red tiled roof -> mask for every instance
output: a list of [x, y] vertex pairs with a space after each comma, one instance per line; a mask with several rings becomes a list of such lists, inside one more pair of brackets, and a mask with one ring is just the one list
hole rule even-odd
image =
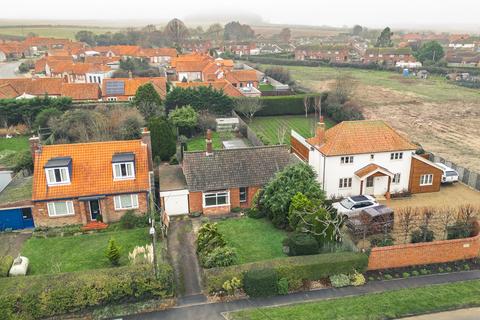
[[72, 56], [47, 56], [40, 59], [35, 62], [35, 72], [37, 73], [41, 73], [45, 72], [45, 67], [48, 62], [50, 64], [55, 62], [56, 61], [69, 61], [73, 62], [73, 60]]
[[[129, 141], [113, 141], [71, 144], [49, 145], [42, 146], [42, 151], [36, 154], [34, 165], [33, 188], [32, 201], [53, 199], [72, 198], [76, 197], [149, 191], [148, 157], [147, 146], [140, 140], [131, 140]], [[48, 187], [45, 174], [44, 166], [50, 159], [59, 157], [70, 157], [72, 162], [71, 180], [71, 184]], [[135, 180], [113, 181], [112, 158], [114, 154], [131, 152], [135, 154]]]
[[63, 83], [61, 89], [61, 96], [65, 97], [69, 97], [73, 100], [98, 100], [101, 96], [101, 91], [99, 85], [96, 83]]
[[174, 48], [142, 48], [139, 54], [146, 57], [158, 57], [162, 56], [177, 57], [178, 54], [176, 49]]
[[225, 78], [231, 82], [249, 82], [249, 81], [253, 82], [257, 82], [258, 80], [257, 72], [254, 70], [233, 70], [231, 71], [226, 73]]
[[97, 72], [107, 72], [111, 70], [111, 68], [105, 65], [90, 63], [75, 63], [68, 61], [54, 61], [49, 64], [52, 74], [66, 73], [71, 74], [83, 74]]
[[[162, 77], [154, 77], [152, 78], [118, 78], [104, 79], [102, 86], [102, 96], [107, 97], [106, 90], [106, 84], [109, 82], [116, 82], [120, 81], [124, 82], [124, 94], [120, 96], [135, 96], [136, 93], [139, 87], [147, 83], [153, 83], [154, 87], [161, 97], [165, 97], [166, 93], [166, 78]], [[114, 96], [118, 96], [120, 95], [111, 95]]]
[[109, 63], [119, 62], [121, 58], [122, 57], [115, 57], [97, 56], [86, 56], [84, 62], [86, 63], [103, 64], [105, 65]]
[[215, 89], [218, 90], [223, 90], [223, 92], [227, 95], [232, 97], [236, 97], [243, 96], [243, 94], [229, 82], [225, 80], [215, 80], [217, 81], [207, 82], [178, 82], [174, 85], [181, 88], [193, 88], [203, 86], [210, 86]]
[[12, 99], [17, 97], [21, 94], [15, 90], [15, 88], [10, 84], [6, 83], [2, 85], [0, 85], [0, 99]]
[[63, 83], [63, 79], [55, 78], [15, 78], [13, 79], [0, 79], [0, 86], [6, 84], [10, 84], [20, 95], [24, 93], [40, 96], [46, 93], [50, 95], [61, 95], [61, 88]]
[[376, 164], [370, 164], [356, 171], [355, 174], [356, 175], [360, 178], [364, 178], [364, 177], [368, 176], [377, 171], [379, 171], [389, 176], [393, 176], [393, 173], [392, 173], [387, 169]]
[[411, 150], [416, 150], [417, 146], [412, 143], [393, 129], [383, 121], [379, 120], [361, 120], [357, 121], [344, 121], [331, 128], [325, 132], [325, 138], [323, 142], [319, 142], [315, 137], [306, 140], [323, 154], [329, 156], [357, 154], [398, 151]]
[[93, 51], [96, 51], [104, 54], [109, 52], [109, 51], [113, 52], [116, 56], [138, 56], [141, 50], [141, 47], [137, 46], [120, 45], [116, 45], [114, 46], [100, 46], [92, 48]]

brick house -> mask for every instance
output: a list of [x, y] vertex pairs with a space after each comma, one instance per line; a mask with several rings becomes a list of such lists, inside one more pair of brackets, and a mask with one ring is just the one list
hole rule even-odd
[[363, 56], [362, 60], [364, 64], [369, 64], [374, 63], [379, 64], [383, 64], [391, 66], [395, 66], [399, 62], [417, 62], [413, 54], [411, 47], [406, 47], [404, 48], [370, 48], [366, 50]]
[[439, 166], [414, 153], [419, 148], [384, 122], [379, 120], [344, 121], [325, 131], [325, 125], [322, 119], [317, 126], [316, 135], [312, 138], [305, 139], [293, 130], [291, 137], [291, 149], [299, 158], [313, 167], [317, 173], [317, 179], [328, 197], [344, 197], [356, 195], [363, 195], [384, 196], [388, 198], [390, 194], [407, 192], [416, 193], [439, 191], [443, 172]]
[[[296, 160], [284, 145], [213, 150], [211, 139], [211, 133], [207, 133], [207, 151], [191, 152], [185, 152], [182, 166], [175, 169], [160, 167], [160, 195], [162, 204], [168, 215], [187, 213], [200, 212], [207, 215], [229, 214], [233, 208], [247, 208], [251, 206], [255, 194], [263, 186], [279, 171]], [[181, 207], [186, 212], [176, 211]]]
[[137, 140], [50, 145], [43, 146], [39, 144], [39, 139], [35, 137], [30, 139], [31, 147], [34, 159], [34, 168], [32, 198], [33, 208], [32, 212], [36, 226], [49, 227], [77, 224], [87, 225], [96, 221], [100, 215], [105, 223], [118, 221], [126, 211], [133, 210], [139, 214], [147, 213], [153, 174], [152, 168], [150, 132], [144, 131], [141, 139]]
[[295, 60], [326, 60], [333, 63], [343, 63], [350, 62], [351, 51], [353, 50], [352, 46], [347, 44], [341, 45], [327, 45], [320, 44], [318, 45], [312, 45], [298, 46], [295, 50]]
[[132, 101], [139, 87], [150, 82], [153, 86], [162, 99], [166, 96], [166, 77], [143, 77], [141, 78], [114, 78], [104, 79], [102, 86], [102, 101]]

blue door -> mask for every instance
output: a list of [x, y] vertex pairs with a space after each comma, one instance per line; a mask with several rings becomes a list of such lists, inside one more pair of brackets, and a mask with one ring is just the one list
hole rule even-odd
[[34, 228], [33, 216], [32, 218], [31, 208], [20, 208], [18, 209], [14, 209], [0, 210], [0, 231], [4, 231], [7, 229], [15, 230], [27, 228]]

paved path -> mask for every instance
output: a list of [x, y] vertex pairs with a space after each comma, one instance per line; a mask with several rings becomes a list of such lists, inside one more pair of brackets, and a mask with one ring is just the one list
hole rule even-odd
[[180, 319], [185, 320], [189, 319], [202, 320], [225, 320], [221, 313], [249, 308], [284, 305], [306, 302], [317, 301], [332, 298], [336, 298], [389, 291], [407, 288], [413, 288], [436, 284], [442, 284], [461, 281], [480, 279], [480, 270], [474, 271], [445, 274], [441, 274], [386, 281], [375, 281], [367, 284], [361, 287], [350, 287], [335, 289], [333, 288], [307, 292], [303, 292], [286, 295], [262, 299], [248, 299], [224, 303], [185, 305], [163, 311], [129, 316], [123, 319], [139, 319], [144, 320], [151, 319], [174, 320]]
[[201, 276], [201, 270], [198, 263], [195, 246], [194, 234], [192, 230], [192, 222], [189, 220], [179, 220], [171, 222], [168, 233], [168, 249], [172, 256], [178, 291], [178, 295], [181, 297], [180, 302], [185, 299], [184, 303], [193, 303], [202, 302], [207, 299], [202, 295]]
[[21, 63], [21, 61], [15, 61], [11, 62], [1, 62], [0, 65], [0, 78], [14, 78], [19, 76], [16, 73], [18, 67]]
[[412, 317], [406, 318], [402, 318], [402, 320], [476, 320], [480, 319], [480, 308], [471, 308], [467, 309], [462, 309], [453, 311], [437, 313], [426, 315]]

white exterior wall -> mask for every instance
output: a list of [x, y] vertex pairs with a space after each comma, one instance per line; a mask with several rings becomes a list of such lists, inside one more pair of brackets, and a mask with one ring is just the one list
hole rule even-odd
[[[390, 160], [390, 156], [391, 152], [379, 153], [374, 153], [374, 159], [371, 159], [371, 154], [363, 154], [351, 155], [355, 158], [352, 164], [341, 164], [341, 156], [325, 157], [317, 150], [310, 151], [309, 164], [314, 167], [318, 175], [318, 181], [323, 187], [327, 197], [342, 197], [360, 194], [360, 179], [355, 174], [355, 172], [370, 164], [376, 164], [388, 170], [393, 174], [400, 173], [400, 182], [397, 184], [391, 183], [390, 193], [395, 193], [408, 190], [411, 164], [412, 154], [415, 150], [403, 151], [403, 158], [400, 160]], [[375, 177], [373, 195], [385, 195], [388, 185], [388, 176]], [[352, 178], [352, 184], [351, 188], [339, 188], [339, 182], [340, 178]], [[363, 184], [363, 194], [365, 194], [366, 184], [366, 178]], [[325, 169], [325, 177], [322, 175]], [[326, 163], [324, 167], [324, 159]]]
[[107, 78], [111, 78], [114, 72], [113, 70], [108, 72], [102, 73], [86, 73], [86, 83], [97, 83], [102, 84], [104, 79]]
[[2, 51], [0, 51], [0, 62], [3, 62], [7, 60], [7, 55]]
[[178, 75], [178, 81], [183, 81], [184, 77], [188, 81], [202, 80], [202, 73], [200, 72], [179, 72]]

